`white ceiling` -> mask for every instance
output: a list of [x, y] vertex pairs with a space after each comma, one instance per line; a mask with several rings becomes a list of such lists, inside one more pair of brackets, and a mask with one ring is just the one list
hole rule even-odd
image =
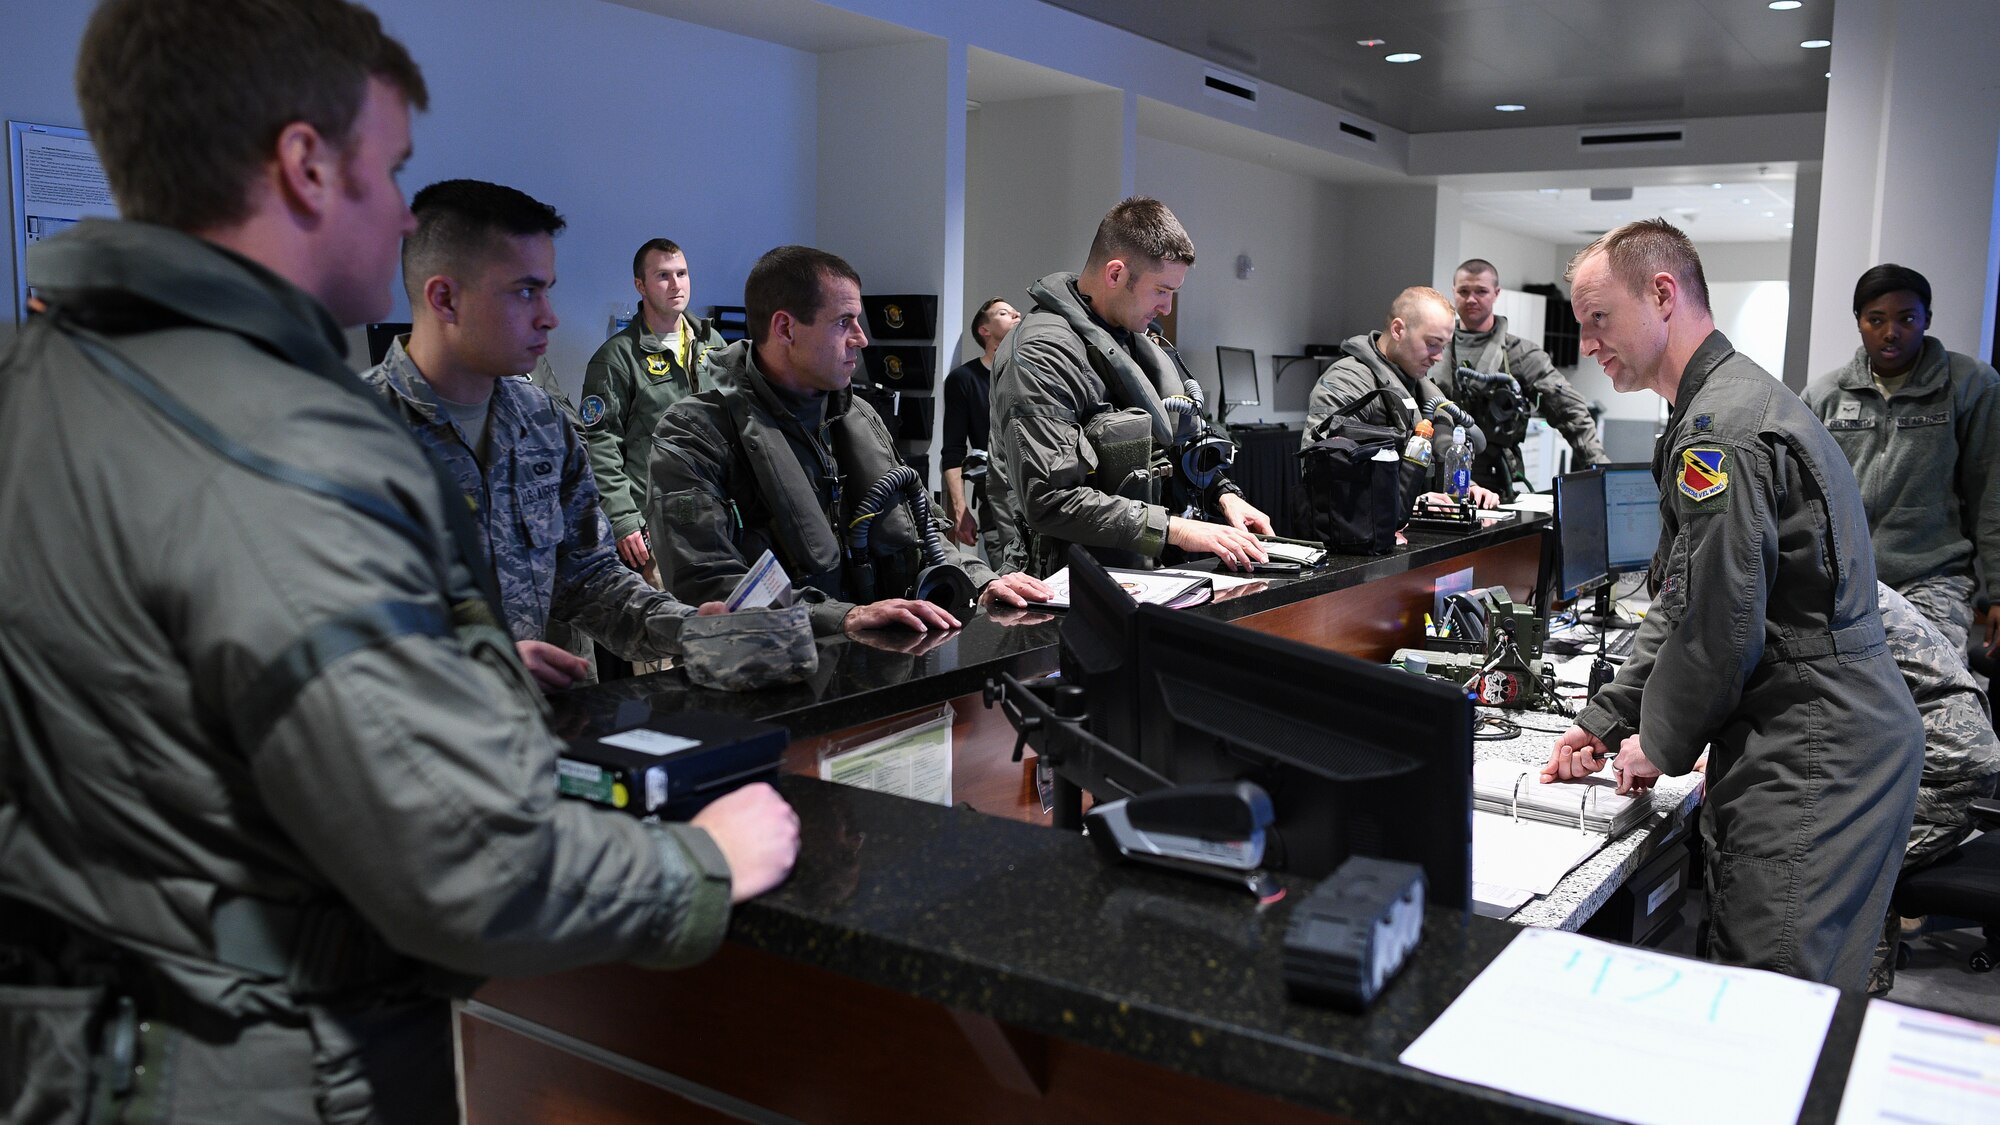
[[925, 33], [809, 0], [609, 0], [623, 6], [811, 52], [841, 51], [932, 38]]
[[1229, 122], [1147, 98], [1139, 98], [1137, 131], [1142, 135], [1333, 183], [1348, 184], [1406, 184], [1424, 181]]
[[1060, 71], [971, 46], [968, 51], [967, 96], [970, 101], [985, 103], [1114, 91], [1114, 87]]
[[1773, 175], [1756, 179], [1634, 186], [1629, 201], [1593, 201], [1589, 187], [1554, 187], [1464, 192], [1461, 197], [1464, 220], [1560, 244], [1587, 242], [1622, 222], [1658, 216], [1668, 219], [1700, 243], [1786, 241], [1790, 239], [1795, 182], [1790, 177]]

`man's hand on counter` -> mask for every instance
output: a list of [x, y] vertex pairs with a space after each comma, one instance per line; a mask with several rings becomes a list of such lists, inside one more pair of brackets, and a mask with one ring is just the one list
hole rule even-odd
[[800, 822], [797, 814], [770, 784], [760, 782], [740, 788], [713, 801], [689, 822], [707, 832], [720, 849], [731, 871], [731, 903], [740, 903], [771, 890], [783, 882], [794, 865], [800, 846]]
[[1217, 508], [1232, 527], [1255, 534], [1274, 535], [1273, 526], [1268, 516], [1237, 493], [1227, 491], [1217, 499]]
[[1054, 589], [1041, 580], [1023, 571], [1018, 571], [996, 577], [981, 590], [978, 600], [981, 606], [990, 606], [997, 602], [1005, 606], [1025, 607], [1032, 603], [1048, 602], [1054, 595]]
[[1170, 516], [1167, 523], [1167, 539], [1169, 543], [1191, 554], [1204, 553], [1216, 555], [1224, 567], [1235, 570], [1247, 570], [1253, 561], [1266, 561], [1267, 555], [1252, 533], [1238, 527]]
[[927, 601], [897, 598], [883, 600], [855, 606], [843, 619], [842, 628], [849, 632], [883, 628], [899, 628], [917, 631], [957, 629], [962, 624], [943, 608]]
[[516, 641], [517, 652], [523, 664], [544, 691], [568, 688], [588, 675], [590, 666], [588, 661], [557, 646], [538, 640]]
[[[1603, 741], [1580, 727], [1572, 727], [1557, 739], [1549, 760], [1541, 770], [1540, 778], [1543, 783], [1578, 780], [1598, 773], [1611, 753]], [[1663, 772], [1645, 756], [1637, 734], [1624, 739], [1613, 767], [1619, 795], [1651, 788]]]

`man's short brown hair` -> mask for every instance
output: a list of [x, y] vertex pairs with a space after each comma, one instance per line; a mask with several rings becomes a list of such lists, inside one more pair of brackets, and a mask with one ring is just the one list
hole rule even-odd
[[431, 184], [417, 192], [409, 205], [417, 220], [416, 229], [404, 240], [401, 253], [405, 290], [413, 310], [424, 305], [423, 287], [428, 278], [443, 274], [466, 280], [483, 267], [503, 237], [561, 233], [568, 224], [553, 207], [511, 187], [476, 180], [456, 179]]
[[658, 251], [669, 256], [684, 254], [682, 248], [670, 239], [662, 238], [653, 238], [641, 245], [634, 255], [632, 269], [634, 279], [644, 279], [644, 260], [650, 252]]
[[991, 318], [990, 314], [995, 305], [1005, 302], [1005, 298], [1001, 296], [994, 296], [985, 300], [978, 308], [968, 330], [973, 342], [983, 348], [987, 345], [979, 336], [979, 329], [989, 323]]
[[1433, 304], [1442, 309], [1448, 319], [1456, 314], [1454, 307], [1448, 298], [1436, 289], [1422, 286], [1405, 288], [1394, 300], [1385, 323], [1385, 331], [1393, 320], [1402, 319], [1406, 325], [1412, 324], [1415, 317], [1426, 304]]
[[1704, 312], [1711, 310], [1707, 283], [1697, 251], [1686, 234], [1661, 217], [1630, 222], [1604, 234], [1576, 254], [1566, 269], [1563, 280], [1572, 283], [1581, 263], [1598, 252], [1605, 253], [1612, 274], [1634, 294], [1644, 293], [1651, 278], [1659, 273], [1670, 273], [1675, 277], [1681, 290], [1695, 298]]
[[1460, 264], [1454, 271], [1454, 278], [1460, 273], [1468, 273], [1476, 275], [1484, 273], [1493, 275], [1497, 287], [1499, 276], [1497, 268], [1489, 261], [1477, 258], [1470, 258]]
[[825, 307], [826, 281], [843, 277], [859, 287], [862, 281], [851, 265], [837, 255], [811, 247], [790, 244], [768, 251], [754, 264], [746, 281], [745, 302], [749, 333], [754, 347], [768, 340], [771, 318], [779, 311], [787, 312], [803, 324], [814, 324]]
[[1195, 264], [1195, 251], [1190, 238], [1178, 219], [1162, 202], [1148, 197], [1136, 196], [1121, 201], [1101, 221], [1090, 248], [1085, 267], [1091, 273], [1114, 259], [1123, 260], [1140, 272], [1147, 272], [1167, 263]]
[[345, 0], [105, 0], [90, 17], [76, 67], [77, 92], [85, 123], [124, 217], [187, 231], [207, 230], [245, 218], [250, 207], [248, 187], [286, 125], [305, 122], [336, 146], [345, 146], [365, 98], [368, 78], [379, 77], [398, 89], [413, 108], [425, 108], [428, 94], [420, 71], [403, 46], [384, 32], [375, 13]]

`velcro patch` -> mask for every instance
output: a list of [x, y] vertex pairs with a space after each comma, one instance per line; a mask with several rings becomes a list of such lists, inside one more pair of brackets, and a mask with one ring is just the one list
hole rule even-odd
[[604, 417], [606, 406], [602, 398], [594, 394], [585, 398], [579, 412], [580, 420], [585, 428], [593, 427]]
[[1676, 479], [1678, 490], [1687, 498], [1699, 503], [1712, 501], [1725, 496], [1729, 483], [1729, 475], [1726, 469], [1726, 453], [1722, 448], [1697, 446], [1683, 449]]

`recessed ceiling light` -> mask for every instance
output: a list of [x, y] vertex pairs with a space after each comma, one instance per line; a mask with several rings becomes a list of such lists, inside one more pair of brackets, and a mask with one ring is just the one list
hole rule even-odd
[[1368, 48], [1378, 47], [1386, 44], [1386, 40], [1379, 38], [1364, 38], [1356, 41], [1357, 45]]
[[1504, 103], [1493, 106], [1495, 110], [1501, 112], [1520, 112], [1528, 108], [1524, 105], [1516, 103]]
[[1770, 218], [1771, 217], [1775, 217], [1775, 211], [1762, 211], [1762, 217]]
[[1827, 48], [1831, 46], [1830, 40], [1820, 39], [1810, 39], [1800, 43], [1801, 48], [1816, 49]]
[[1560, 195], [1563, 189], [1552, 187], [1538, 188], [1539, 193], [1545, 195]]
[[1773, 0], [1767, 6], [1772, 10], [1783, 11], [1796, 9], [1802, 7], [1802, 0]]
[[1711, 183], [1711, 189], [1721, 189], [1724, 185], [1721, 183]]
[[1789, 229], [1794, 229], [1794, 225], [1791, 221], [1784, 224], [1784, 229], [1791, 230]]
[[1739, 199], [1740, 204], [1747, 206], [1752, 202], [1748, 197]]
[[1830, 71], [1828, 71], [1822, 76], [1827, 79], [1830, 79], [1831, 75]]
[[1409, 63], [1418, 61], [1424, 56], [1414, 52], [1399, 52], [1384, 56], [1385, 61], [1392, 63]]

